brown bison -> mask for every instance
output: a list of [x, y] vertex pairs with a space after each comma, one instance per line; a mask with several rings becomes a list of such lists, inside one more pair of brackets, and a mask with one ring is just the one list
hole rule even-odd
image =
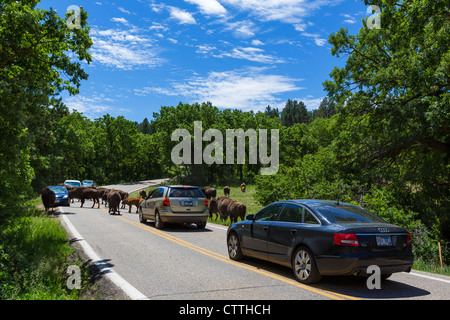
[[41, 191], [41, 198], [46, 212], [48, 212], [52, 207], [52, 213], [54, 213], [54, 203], [56, 199], [56, 196], [54, 192], [47, 187]]
[[212, 215], [215, 214], [215, 219], [216, 221], [219, 215], [218, 204], [218, 202], [216, 198], [214, 198], [209, 201], [209, 216], [212, 220]]
[[111, 190], [108, 194], [107, 199], [109, 208], [108, 213], [111, 213], [112, 210], [114, 215], [116, 212], [119, 214], [120, 214], [120, 206], [121, 198], [120, 194], [117, 190], [111, 189]]
[[241, 191], [244, 192], [246, 191], [246, 185], [247, 184], [243, 183], [239, 186], [241, 187]]
[[229, 186], [225, 186], [224, 189], [224, 195], [228, 197], [230, 196], [230, 188]]
[[208, 186], [203, 187], [205, 188], [201, 188], [201, 190], [205, 195], [208, 200], [209, 200], [216, 197], [217, 192], [215, 188]]
[[133, 205], [136, 206], [136, 213], [138, 213], [140, 206], [140, 205], [144, 199], [141, 197], [137, 198], [133, 198], [129, 197], [127, 198], [122, 200], [122, 205], [128, 205], [129, 207], [129, 211], [127, 212], [131, 213], [131, 209]]
[[81, 199], [80, 197], [81, 202], [81, 206], [82, 208], [86, 199], [91, 199], [93, 202], [93, 204], [91, 208], [95, 208], [94, 207], [97, 202], [97, 207], [100, 208], [99, 193], [96, 189], [87, 187], [83, 190], [81, 192]]
[[230, 198], [226, 197], [219, 197], [217, 200], [217, 205], [219, 214], [222, 220], [226, 221], [229, 215], [228, 206], [229, 203], [234, 202], [234, 200]]
[[107, 204], [107, 196], [110, 190], [110, 189], [102, 187], [101, 188], [97, 188], [97, 190], [99, 193], [99, 199], [101, 199], [101, 204]]
[[234, 201], [229, 203], [227, 209], [230, 217], [231, 223], [233, 223], [237, 222], [238, 216], [242, 220], [246, 219], [245, 218], [246, 212], [246, 207], [242, 202], [236, 201]]

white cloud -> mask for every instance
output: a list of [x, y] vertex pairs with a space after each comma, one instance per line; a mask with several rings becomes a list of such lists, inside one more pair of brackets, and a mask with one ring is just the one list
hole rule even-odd
[[308, 95], [306, 97], [294, 99], [294, 100], [301, 101], [303, 102], [308, 110], [312, 110], [317, 109], [320, 105], [320, 104], [325, 97], [316, 98], [312, 97], [314, 96]]
[[170, 17], [173, 19], [177, 20], [180, 24], [196, 24], [196, 21], [192, 14], [176, 7], [169, 6]]
[[125, 25], [129, 25], [129, 23], [125, 18], [121, 17], [119, 18], [113, 17], [111, 20], [111, 21], [116, 22], [117, 22], [121, 23]]
[[232, 22], [226, 22], [226, 25], [225, 30], [228, 30], [233, 32], [236, 37], [243, 38], [250, 38], [254, 36], [258, 29], [252, 21], [248, 20], [240, 20], [242, 21]]
[[222, 0], [222, 2], [235, 7], [241, 10], [249, 11], [263, 21], [276, 21], [295, 24], [302, 23], [305, 17], [312, 15], [312, 12], [326, 5], [335, 5], [343, 0], [267, 0], [263, 1], [259, 0]]
[[252, 41], [252, 45], [257, 46], [265, 45], [264, 44], [262, 41], [255, 39], [253, 40]]
[[82, 113], [87, 117], [92, 119], [103, 115], [109, 113], [113, 115], [117, 115], [120, 113], [129, 112], [130, 110], [123, 108], [117, 108], [110, 105], [104, 103], [105, 101], [113, 103], [115, 100], [107, 97], [103, 94], [98, 95], [93, 95], [89, 97], [81, 95], [67, 97], [64, 102], [71, 111], [76, 110]]
[[214, 15], [221, 16], [226, 15], [227, 11], [218, 1], [214, 0], [184, 0], [184, 1], [192, 4], [196, 4], [201, 12], [206, 15]]
[[131, 14], [131, 12], [121, 7], [118, 7], [118, 11], [119, 10], [124, 13]]
[[249, 47], [238, 47], [233, 49], [231, 52], [224, 52], [218, 55], [213, 56], [220, 58], [225, 57], [229, 57], [239, 59], [243, 59], [255, 62], [266, 63], [283, 63], [286, 61], [271, 55], [263, 54], [264, 50], [259, 48]]
[[209, 101], [214, 105], [218, 107], [229, 108], [239, 108], [246, 111], [253, 110], [255, 111], [262, 110], [269, 104], [274, 107], [282, 107], [285, 103], [284, 99], [278, 96], [284, 93], [297, 91], [304, 88], [296, 86], [296, 82], [301, 81], [301, 79], [295, 79], [285, 76], [269, 74], [264, 73], [268, 68], [248, 68], [248, 69], [237, 71], [211, 72], [205, 77], [194, 77], [181, 82], [174, 82], [170, 88], [152, 87], [148, 87], [134, 90], [136, 95], [162, 94], [169, 96], [181, 96], [193, 102], [204, 102]]
[[93, 44], [90, 51], [93, 58], [93, 63], [99, 63], [111, 67], [124, 70], [138, 69], [155, 67], [163, 63], [164, 59], [158, 57], [159, 49], [154, 45], [154, 41], [144, 35], [138, 34], [139, 29], [134, 28], [127, 30], [109, 29], [101, 30], [96, 27], [92, 27], [90, 34]]
[[319, 34], [313, 34], [305, 32], [302, 32], [301, 35], [304, 35], [302, 36], [313, 38], [316, 45], [319, 46], [324, 46], [327, 42], [327, 40], [322, 38], [321, 39]]

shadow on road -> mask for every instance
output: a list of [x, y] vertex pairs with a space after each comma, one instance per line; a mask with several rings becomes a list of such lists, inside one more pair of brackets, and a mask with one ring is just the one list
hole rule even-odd
[[[367, 278], [363, 277], [349, 276], [324, 276], [320, 283], [308, 285], [314, 288], [335, 293], [363, 299], [405, 299], [410, 298], [415, 299], [429, 295], [431, 292], [397, 281], [388, 279], [381, 282], [381, 289], [368, 289], [366, 284]], [[283, 277], [296, 281], [291, 269], [273, 263], [252, 258], [247, 257], [240, 262], [259, 269], [270, 272]]]

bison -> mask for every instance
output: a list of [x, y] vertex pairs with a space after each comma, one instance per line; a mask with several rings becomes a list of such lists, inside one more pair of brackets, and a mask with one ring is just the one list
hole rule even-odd
[[245, 218], [246, 212], [246, 207], [242, 202], [236, 201], [234, 201], [229, 203], [227, 209], [230, 217], [231, 223], [233, 223], [237, 222], [238, 216], [242, 220], [246, 219]]
[[97, 188], [97, 190], [99, 193], [99, 199], [103, 200], [102, 201], [101, 205], [102, 204], [106, 203], [105, 204], [106, 206], [107, 202], [107, 194], [109, 193], [110, 189], [102, 187], [101, 188]]
[[225, 186], [224, 189], [224, 195], [228, 197], [230, 196], [230, 188], [229, 186]]
[[219, 197], [217, 200], [217, 205], [219, 214], [222, 220], [226, 221], [229, 215], [228, 206], [228, 204], [234, 201], [233, 199], [226, 197]]
[[137, 198], [133, 198], [129, 197], [127, 198], [122, 200], [122, 205], [128, 205], [129, 207], [129, 211], [127, 212], [131, 213], [131, 209], [133, 205], [137, 207], [136, 213], [138, 213], [140, 206], [141, 202], [142, 204], [143, 198], [141, 197]]
[[241, 187], [241, 191], [244, 193], [246, 190], [246, 185], [247, 184], [243, 183], [239, 186]]
[[81, 207], [83, 207], [86, 198], [87, 199], [91, 199], [93, 202], [93, 204], [91, 208], [95, 208], [94, 207], [97, 202], [97, 207], [100, 208], [99, 193], [96, 189], [88, 187], [87, 187], [81, 191], [81, 199], [80, 197], [81, 203]]
[[208, 200], [209, 200], [216, 197], [217, 192], [215, 188], [208, 186], [203, 187], [205, 188], [201, 188], [201, 190], [205, 195]]
[[54, 192], [47, 187], [41, 191], [41, 198], [46, 212], [48, 212], [52, 207], [52, 213], [54, 213], [54, 203], [56, 199], [56, 196]]
[[216, 198], [215, 198], [213, 198], [209, 203], [209, 216], [212, 220], [212, 215], [215, 214], [215, 219], [216, 221], [219, 215], [218, 204], [218, 202]]
[[119, 214], [120, 214], [120, 206], [121, 198], [120, 194], [117, 190], [111, 189], [111, 190], [108, 194], [107, 199], [109, 208], [108, 213], [111, 213], [112, 210], [114, 215], [116, 212]]

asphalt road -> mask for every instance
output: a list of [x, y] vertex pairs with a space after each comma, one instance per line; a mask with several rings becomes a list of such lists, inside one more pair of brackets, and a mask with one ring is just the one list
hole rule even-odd
[[[153, 222], [140, 224], [134, 207], [129, 214], [127, 208], [121, 210], [121, 215], [109, 215], [106, 208], [91, 208], [92, 202], [86, 201], [84, 208], [80, 208], [80, 203], [76, 202], [60, 210], [63, 224], [76, 241], [80, 241], [99, 267], [127, 292], [132, 299], [173, 300], [207, 300], [211, 299], [242, 300], [290, 300], [294, 299], [307, 300], [414, 299], [423, 300], [427, 299], [442, 300], [450, 300], [450, 277], [441, 276], [417, 271], [395, 274], [381, 284], [381, 289], [367, 289], [366, 279], [354, 277], [324, 277], [318, 285], [303, 285], [294, 280], [291, 269], [251, 258], [238, 262], [231, 261], [228, 257], [226, 243], [226, 227], [209, 223], [204, 230], [197, 230], [195, 226], [170, 226], [162, 231], [155, 228]], [[147, 181], [114, 187], [130, 192], [137, 189], [156, 184], [162, 181]]]

